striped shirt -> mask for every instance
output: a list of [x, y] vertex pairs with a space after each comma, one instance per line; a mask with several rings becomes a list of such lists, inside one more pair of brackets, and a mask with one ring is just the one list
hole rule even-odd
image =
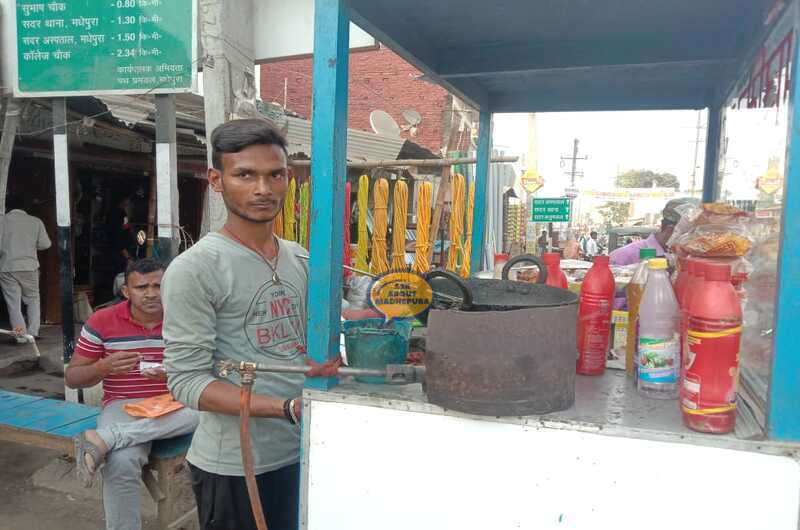
[[[128, 351], [140, 353], [142, 361], [163, 363], [164, 344], [162, 337], [162, 324], [152, 328], [146, 328], [133, 320], [130, 311], [130, 302], [126, 301], [101, 310], [93, 314], [84, 325], [75, 349], [76, 354], [95, 360], [99, 360], [117, 352]], [[117, 399], [133, 399], [150, 397], [169, 393], [166, 382], [150, 379], [140, 375], [138, 364], [132, 371], [124, 374], [107, 375], [103, 381], [104, 391], [103, 406]]]

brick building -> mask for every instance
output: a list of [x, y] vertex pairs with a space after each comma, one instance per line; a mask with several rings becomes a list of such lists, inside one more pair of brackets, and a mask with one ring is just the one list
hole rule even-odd
[[[456, 125], [454, 150], [469, 150], [473, 130], [477, 130], [477, 113], [441, 87], [426, 80], [422, 73], [389, 49], [381, 45], [378, 49], [354, 52], [350, 56], [348, 121], [351, 128], [372, 132], [369, 115], [373, 110], [381, 109], [387, 112], [401, 127], [409, 125], [402, 113], [409, 108], [416, 111], [423, 117], [414, 134], [408, 130], [401, 131], [401, 136], [439, 154], [451, 130], [451, 124]], [[261, 98], [266, 102], [276, 102], [305, 118], [311, 119], [312, 99], [312, 57], [294, 59], [283, 59], [261, 65]]]

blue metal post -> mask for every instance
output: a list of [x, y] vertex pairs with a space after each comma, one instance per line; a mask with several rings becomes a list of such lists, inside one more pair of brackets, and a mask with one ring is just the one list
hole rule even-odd
[[[346, 169], [349, 37], [349, 16], [345, 0], [315, 0], [315, 25], [313, 75], [311, 214], [310, 219], [310, 268], [308, 304], [308, 351], [311, 358], [318, 362], [324, 362], [339, 354], [340, 317], [342, 293], [343, 249], [344, 242], [343, 215]], [[327, 390], [336, 384], [336, 378], [307, 378], [306, 387]]]
[[721, 139], [722, 117], [721, 105], [716, 104], [708, 107], [707, 130], [705, 160], [702, 198], [703, 202], [713, 202], [717, 199], [719, 186], [718, 181], [719, 156]]
[[783, 440], [800, 441], [800, 357], [797, 350], [797, 331], [800, 326], [800, 229], [800, 133], [797, 110], [797, 92], [800, 88], [798, 74], [796, 49], [793, 62], [790, 94], [789, 143], [787, 151], [787, 168], [784, 180], [783, 210], [776, 304], [775, 333], [770, 386], [769, 391], [767, 423], [769, 437]]
[[478, 139], [475, 174], [475, 192], [471, 256], [471, 272], [476, 272], [482, 270], [482, 260], [484, 253], [484, 239], [486, 220], [487, 185], [489, 180], [491, 149], [492, 145], [491, 114], [487, 109], [481, 109], [479, 117], [479, 135]]

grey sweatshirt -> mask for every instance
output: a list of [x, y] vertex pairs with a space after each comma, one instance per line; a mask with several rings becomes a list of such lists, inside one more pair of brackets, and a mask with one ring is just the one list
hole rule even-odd
[[[240, 244], [217, 233], [210, 233], [170, 264], [162, 281], [162, 295], [165, 312], [163, 330], [165, 345], [164, 360], [170, 390], [176, 399], [197, 410], [202, 391], [212, 382], [221, 378], [214, 367], [217, 361], [223, 359], [277, 363], [302, 364], [304, 360], [306, 337], [307, 262], [297, 257], [308, 254], [299, 244], [281, 240], [277, 270], [280, 284], [273, 284], [271, 270], [258, 254]], [[190, 463], [208, 472], [223, 475], [243, 475], [237, 416], [202, 411], [187, 459]], [[255, 473], [264, 473], [299, 461], [299, 428], [282, 419], [251, 418]], [[298, 375], [258, 373], [253, 392], [285, 399], [300, 396], [304, 378]], [[232, 383], [239, 385], [239, 375], [233, 374], [226, 377]]]

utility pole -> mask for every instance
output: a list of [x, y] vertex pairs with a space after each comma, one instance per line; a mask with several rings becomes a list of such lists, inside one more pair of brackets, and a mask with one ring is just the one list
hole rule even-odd
[[[565, 172], [565, 174], [570, 175], [570, 187], [565, 192], [565, 196], [572, 200], [578, 197], [578, 191], [576, 187], [576, 177], [583, 177], [584, 173], [577, 170], [577, 164], [579, 160], [587, 160], [588, 156], [578, 157], [579, 147], [579, 139], [575, 138], [573, 144], [573, 152], [571, 156], [561, 156], [561, 164], [563, 168], [565, 160], [571, 160], [571, 168], [569, 172]], [[571, 200], [570, 211], [570, 217], [569, 226], [572, 227], [574, 218], [574, 210]]]
[[696, 133], [695, 144], [692, 173], [690, 191], [690, 196], [694, 197], [696, 193], [697, 175], [699, 150], [701, 139], [701, 130], [705, 127], [702, 127], [702, 111], [697, 111]]
[[[244, 117], [243, 109], [254, 108], [255, 101], [248, 101], [255, 96], [253, 2], [226, 2], [222, 0], [200, 0], [200, 38], [204, 55], [203, 68], [203, 82], [206, 136], [210, 138], [212, 131], [219, 125], [237, 116]], [[226, 211], [221, 196], [208, 187], [206, 194], [201, 231], [203, 235], [220, 228], [226, 219]], [[208, 164], [210, 168], [212, 148], [207, 145]]]

